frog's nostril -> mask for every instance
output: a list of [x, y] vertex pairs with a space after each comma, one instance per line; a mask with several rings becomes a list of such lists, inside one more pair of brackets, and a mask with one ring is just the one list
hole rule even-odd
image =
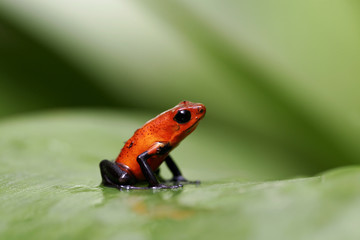
[[198, 113], [203, 114], [204, 114], [206, 110], [205, 106], [202, 105], [198, 107]]
[[205, 115], [206, 111], [206, 107], [202, 104], [198, 103], [196, 107], [197, 111], [196, 114], [202, 117]]

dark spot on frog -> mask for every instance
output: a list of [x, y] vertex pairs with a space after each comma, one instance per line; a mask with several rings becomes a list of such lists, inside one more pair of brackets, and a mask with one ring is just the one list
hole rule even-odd
[[130, 148], [129, 149], [133, 146], [133, 142], [131, 142], [129, 146], [126, 148]]

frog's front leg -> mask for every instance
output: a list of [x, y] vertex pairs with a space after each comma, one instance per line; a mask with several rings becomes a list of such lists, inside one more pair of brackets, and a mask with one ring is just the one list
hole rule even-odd
[[169, 148], [168, 144], [160, 142], [158, 142], [149, 149], [141, 154], [137, 157], [137, 162], [138, 162], [143, 174], [148, 182], [149, 184], [149, 188], [156, 189], [170, 189], [182, 187], [182, 185], [180, 184], [172, 185], [170, 186], [162, 184], [159, 183], [154, 172], [149, 165], [147, 161], [150, 157], [156, 155], [160, 155], [169, 150]]
[[142, 172], [149, 184], [149, 188], [154, 189], [168, 189], [179, 188], [183, 186], [180, 184], [173, 185], [169, 186], [164, 184], [160, 184], [155, 175], [155, 174], [147, 162], [147, 161], [151, 156], [145, 150], [145, 152], [139, 155], [137, 159], [138, 162], [141, 168]]
[[168, 167], [172, 173], [173, 175], [172, 179], [170, 179], [170, 181], [178, 183], [181, 182], [181, 183], [194, 184], [200, 184], [200, 181], [196, 180], [197, 181], [189, 181], [185, 178], [183, 176], [180, 170], [176, 164], [170, 156], [171, 155], [168, 155], [165, 160], [166, 163]]

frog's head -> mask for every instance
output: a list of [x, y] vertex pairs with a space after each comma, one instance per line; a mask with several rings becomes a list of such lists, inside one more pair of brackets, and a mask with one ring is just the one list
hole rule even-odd
[[170, 110], [171, 114], [171, 118], [176, 126], [176, 130], [174, 133], [174, 141], [179, 142], [192, 132], [194, 131], [198, 124], [200, 120], [204, 117], [206, 112], [206, 108], [203, 104], [199, 103], [195, 103], [188, 101], [183, 101]]

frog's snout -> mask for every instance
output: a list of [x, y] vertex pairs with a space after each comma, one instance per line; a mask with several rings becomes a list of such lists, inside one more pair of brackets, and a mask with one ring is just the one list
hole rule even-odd
[[199, 106], [197, 108], [197, 115], [200, 115], [200, 118], [204, 117], [204, 116], [206, 112], [206, 108], [203, 104], [199, 104]]

